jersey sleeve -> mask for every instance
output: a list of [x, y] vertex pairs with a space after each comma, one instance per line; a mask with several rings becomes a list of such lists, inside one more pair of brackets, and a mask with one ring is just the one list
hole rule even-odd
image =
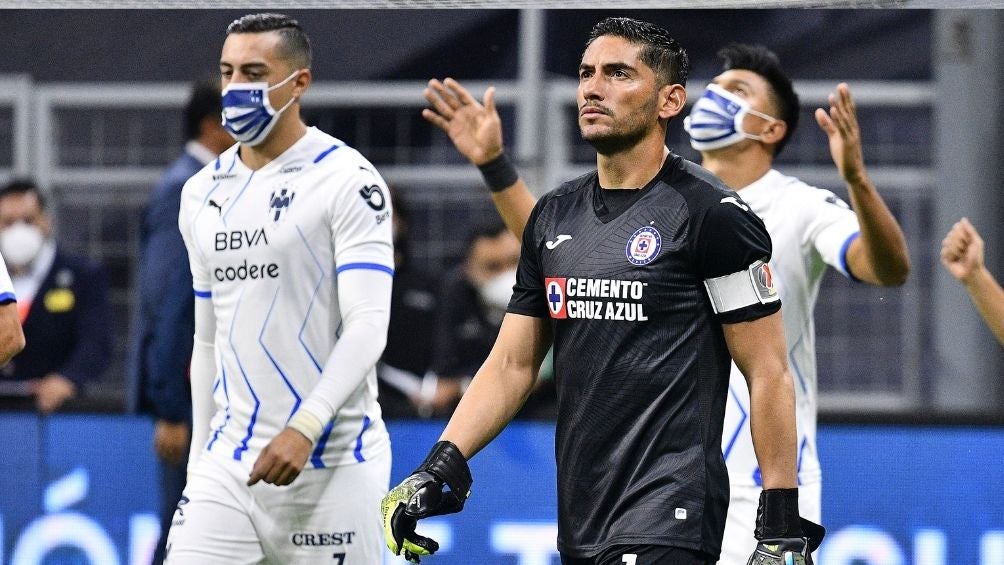
[[828, 190], [814, 189], [811, 195], [801, 207], [808, 216], [808, 226], [807, 233], [813, 247], [825, 263], [835, 268], [845, 276], [853, 280], [857, 280], [848, 268], [846, 256], [850, 244], [860, 233], [860, 226], [855, 214], [844, 201]]
[[[333, 198], [330, 211], [332, 240], [335, 257], [336, 273], [359, 268], [382, 271], [393, 275], [392, 213], [389, 189], [381, 176], [363, 159], [358, 164], [354, 164], [340, 179], [342, 186], [336, 191], [337, 197]], [[343, 162], [342, 167], [349, 169]]]
[[13, 287], [12, 281], [4, 261], [2, 257], [0, 257], [0, 305], [15, 302], [16, 298]]
[[538, 241], [538, 224], [541, 213], [548, 200], [546, 197], [539, 200], [532, 211], [523, 232], [521, 251], [513, 293], [506, 312], [536, 317], [546, 317], [548, 313], [548, 306], [545, 298], [543, 269], [541, 261], [540, 248]]
[[197, 297], [208, 298], [211, 294], [211, 283], [208, 265], [197, 244], [192, 229], [194, 221], [194, 216], [202, 210], [201, 195], [194, 189], [200, 177], [199, 173], [186, 182], [183, 188], [178, 221], [178, 225], [187, 251], [193, 282], [193, 289]]
[[771, 240], [761, 219], [735, 196], [726, 198], [707, 209], [692, 244], [697, 275], [702, 279], [719, 321], [723, 323], [734, 323], [757, 319], [772, 314], [780, 309], [779, 295], [774, 287], [769, 262], [772, 251]]

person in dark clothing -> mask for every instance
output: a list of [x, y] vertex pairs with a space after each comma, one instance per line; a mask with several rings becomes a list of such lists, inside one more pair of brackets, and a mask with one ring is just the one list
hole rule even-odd
[[184, 110], [184, 128], [186, 143], [183, 151], [163, 174], [152, 191], [143, 216], [138, 274], [138, 304], [131, 344], [129, 364], [130, 411], [151, 414], [155, 420], [154, 449], [160, 462], [161, 512], [161, 537], [155, 552], [154, 563], [163, 562], [167, 534], [174, 510], [185, 484], [191, 422], [191, 395], [188, 374], [194, 331], [194, 299], [191, 274], [187, 266], [187, 253], [178, 226], [181, 190], [185, 182], [234, 142], [220, 124], [220, 88], [218, 82], [207, 79], [194, 84]]
[[[771, 242], [763, 222], [716, 176], [671, 152], [664, 144], [668, 122], [684, 110], [689, 62], [685, 51], [661, 27], [625, 18], [607, 18], [594, 27], [579, 66], [577, 101], [581, 136], [597, 150], [597, 169], [559, 187], [536, 202], [525, 226], [517, 280], [498, 339], [428, 458], [384, 499], [382, 506], [387, 547], [413, 561], [438, 549], [435, 542], [414, 532], [418, 519], [461, 510], [473, 482], [466, 462], [503, 429], [527, 396], [548, 346], [554, 342], [554, 372], [558, 395], [556, 458], [558, 470], [558, 549], [563, 564], [602, 565], [641, 563], [711, 564], [719, 557], [730, 490], [720, 443], [731, 357], [745, 374], [752, 401], [753, 437], [764, 483], [757, 523], [756, 564], [811, 563], [809, 553], [822, 534], [798, 518], [794, 392], [786, 357], [779, 298], [770, 271]], [[476, 162], [493, 192], [507, 190], [522, 182], [500, 148]], [[478, 102], [469, 96], [429, 96], [434, 107], [423, 114], [445, 130], [455, 113]], [[442, 84], [432, 81], [431, 91], [445, 92]], [[489, 92], [484, 106], [494, 105]]]
[[0, 381], [4, 381], [4, 390], [8, 393], [2, 403], [7, 408], [34, 409], [43, 414], [52, 413], [83, 392], [88, 382], [99, 379], [110, 362], [111, 334], [108, 322], [107, 280], [102, 266], [64, 251], [53, 238], [52, 220], [46, 209], [45, 198], [32, 179], [14, 180], [0, 191], [0, 250], [10, 271], [26, 343], [25, 348], [0, 370]]

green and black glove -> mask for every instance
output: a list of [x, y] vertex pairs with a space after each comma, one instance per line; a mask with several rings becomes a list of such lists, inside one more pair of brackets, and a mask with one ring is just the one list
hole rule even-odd
[[430, 555], [439, 549], [438, 542], [415, 533], [417, 521], [427, 517], [460, 512], [469, 496], [472, 479], [466, 460], [455, 444], [446, 441], [436, 443], [423, 463], [409, 476], [384, 497], [381, 504], [385, 540], [389, 549], [397, 555], [404, 553], [404, 558], [413, 563], [419, 563], [420, 557]]
[[749, 559], [747, 565], [813, 565], [811, 554], [820, 544], [825, 534], [825, 529], [821, 526], [798, 516], [798, 491], [796, 487], [789, 489], [764, 489], [760, 495], [754, 534], [758, 542], [755, 550]]

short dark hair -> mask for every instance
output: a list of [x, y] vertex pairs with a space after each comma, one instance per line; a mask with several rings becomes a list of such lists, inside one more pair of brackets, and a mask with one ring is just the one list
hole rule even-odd
[[281, 38], [281, 56], [295, 67], [300, 68], [310, 68], [312, 59], [310, 41], [304, 30], [296, 20], [288, 16], [275, 13], [260, 13], [246, 15], [230, 23], [227, 29], [227, 35], [238, 33], [261, 33], [274, 31], [278, 32]]
[[734, 70], [747, 70], [762, 76], [770, 86], [771, 95], [780, 115], [776, 117], [787, 124], [786, 135], [775, 145], [775, 155], [779, 154], [796, 129], [798, 124], [800, 107], [798, 95], [795, 93], [791, 79], [782, 70], [778, 56], [763, 45], [732, 43], [718, 51], [717, 56], [723, 60], [723, 71]]
[[36, 182], [33, 179], [25, 177], [12, 180], [0, 190], [0, 199], [10, 196], [18, 196], [28, 194], [35, 194], [39, 203], [40, 210], [46, 210], [46, 201]]
[[640, 54], [641, 61], [654, 70], [661, 86], [668, 84], [679, 84], [685, 86], [690, 70], [690, 62], [686, 51], [664, 28], [651, 23], [624, 17], [609, 17], [597, 23], [591, 31], [586, 47], [601, 36], [612, 36], [621, 37], [632, 43], [644, 46]]
[[221, 91], [219, 81], [207, 78], [197, 81], [192, 87], [189, 98], [184, 109], [184, 133], [186, 141], [198, 138], [201, 132], [201, 123], [207, 117], [212, 117], [219, 120], [221, 113]]

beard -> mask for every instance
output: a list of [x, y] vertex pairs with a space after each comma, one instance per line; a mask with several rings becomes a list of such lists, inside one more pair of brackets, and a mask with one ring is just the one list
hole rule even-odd
[[589, 133], [584, 127], [580, 125], [580, 134], [583, 140], [589, 143], [600, 155], [611, 155], [626, 151], [634, 147], [649, 134], [652, 124], [648, 122], [656, 111], [656, 100], [652, 100], [651, 104], [646, 104], [645, 107], [635, 109], [630, 115], [623, 119], [616, 121], [613, 127], [605, 131]]
[[611, 155], [626, 151], [637, 145], [646, 135], [648, 129], [639, 125], [633, 128], [621, 131], [611, 131], [602, 133], [590, 134], [580, 130], [583, 140], [592, 145], [597, 152], [602, 155]]

